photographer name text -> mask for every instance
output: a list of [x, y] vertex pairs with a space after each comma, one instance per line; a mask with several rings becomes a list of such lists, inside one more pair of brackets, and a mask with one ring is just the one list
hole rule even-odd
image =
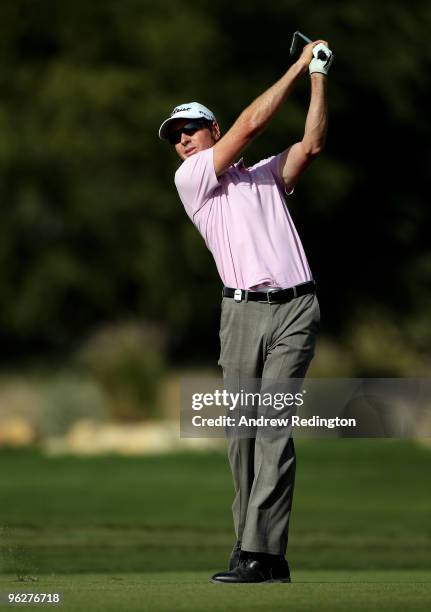
[[357, 423], [355, 418], [342, 418], [338, 417], [330, 418], [324, 418], [317, 415], [308, 418], [295, 415], [283, 418], [251, 417], [241, 416], [238, 421], [235, 417], [223, 415], [213, 418], [207, 418], [200, 415], [196, 415], [192, 417], [192, 425], [195, 427], [293, 427], [311, 427], [309, 428], [324, 427], [330, 429], [338, 427], [356, 427]]

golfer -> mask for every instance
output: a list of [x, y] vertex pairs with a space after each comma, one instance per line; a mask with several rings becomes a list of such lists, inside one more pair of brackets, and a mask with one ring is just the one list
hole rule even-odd
[[[225, 379], [268, 379], [273, 381], [304, 377], [313, 355], [320, 316], [315, 284], [302, 244], [290, 215], [286, 196], [290, 196], [303, 172], [323, 149], [327, 128], [326, 80], [333, 57], [326, 41], [319, 40], [305, 45], [300, 57], [279, 80], [252, 102], [223, 136], [213, 112], [197, 102], [178, 105], [160, 127], [159, 136], [173, 145], [182, 162], [175, 175], [175, 183], [186, 212], [201, 234], [213, 256], [224, 287], [223, 292], [220, 335], [221, 349], [219, 362]], [[232, 551], [228, 570], [213, 575], [213, 583], [290, 582], [289, 566], [285, 559], [295, 476], [295, 450], [291, 436], [267, 437], [258, 433], [252, 438], [227, 437], [228, 452], [235, 488], [233, 515], [237, 541]], [[302, 141], [289, 145], [285, 150], [247, 168], [239, 155], [266, 127], [283, 105], [298, 79], [310, 73], [311, 96]]]

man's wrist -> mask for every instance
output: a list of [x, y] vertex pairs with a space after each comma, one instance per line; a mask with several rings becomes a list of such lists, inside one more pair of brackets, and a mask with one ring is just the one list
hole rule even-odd
[[293, 67], [297, 70], [298, 74], [298, 76], [300, 76], [305, 75], [308, 70], [308, 64], [300, 60], [299, 60], [293, 64], [292, 67]]
[[328, 75], [323, 73], [317, 72], [313, 72], [311, 73], [310, 74], [310, 78], [311, 80], [315, 80], [326, 79]]

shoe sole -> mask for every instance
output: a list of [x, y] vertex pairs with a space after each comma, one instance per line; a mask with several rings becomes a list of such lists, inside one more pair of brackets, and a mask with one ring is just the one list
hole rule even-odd
[[291, 578], [286, 578], [284, 579], [271, 579], [259, 582], [225, 582], [217, 580], [211, 579], [210, 580], [211, 583], [218, 584], [258, 584], [279, 583], [291, 583]]

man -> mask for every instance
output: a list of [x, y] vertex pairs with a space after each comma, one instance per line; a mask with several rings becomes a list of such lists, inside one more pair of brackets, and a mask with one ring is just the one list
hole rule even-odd
[[[326, 80], [333, 57], [325, 41], [318, 40], [305, 46], [300, 57], [279, 80], [249, 105], [223, 137], [213, 112], [196, 101], [178, 106], [160, 127], [159, 136], [172, 144], [183, 162], [174, 176], [177, 190], [187, 213], [202, 235], [215, 260], [219, 274], [224, 284], [220, 333], [221, 349], [219, 362], [225, 379], [239, 381], [246, 378], [278, 381], [304, 377], [314, 353], [315, 338], [320, 317], [314, 282], [302, 245], [287, 208], [284, 194], [290, 195], [302, 173], [323, 148], [327, 129]], [[212, 581], [217, 583], [290, 582], [289, 568], [285, 556], [295, 474], [295, 452], [292, 438], [288, 435], [269, 438], [258, 431], [253, 438], [227, 437], [228, 451], [236, 493], [233, 510], [237, 541], [232, 552], [228, 570], [214, 575]], [[311, 96], [302, 140], [277, 155], [248, 168], [237, 157], [257, 135], [261, 133], [281, 107], [298, 79], [309, 71], [311, 81]]]

